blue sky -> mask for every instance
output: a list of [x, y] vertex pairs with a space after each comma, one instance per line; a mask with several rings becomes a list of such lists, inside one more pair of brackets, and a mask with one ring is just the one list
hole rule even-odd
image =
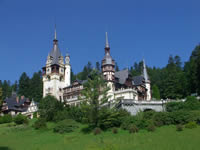
[[122, 69], [128, 66], [130, 67], [135, 61], [139, 61], [145, 58], [147, 65], [150, 66], [162, 67], [166, 65], [170, 54], [181, 56], [182, 61], [187, 61], [193, 49], [200, 41], [200, 0], [119, 0], [31, 0], [0, 0], [0, 69], [0, 80], [9, 80], [13, 81], [18, 80], [22, 72], [27, 72], [30, 77], [35, 72], [40, 70], [45, 64], [48, 53], [52, 49], [54, 28], [55, 21], [57, 28], [57, 37], [59, 41], [59, 46], [63, 55], [68, 51], [71, 57], [72, 70], [76, 73], [82, 70], [83, 66], [90, 60], [93, 64], [97, 61], [101, 61], [104, 55], [105, 35], [106, 30], [108, 33], [112, 56]]

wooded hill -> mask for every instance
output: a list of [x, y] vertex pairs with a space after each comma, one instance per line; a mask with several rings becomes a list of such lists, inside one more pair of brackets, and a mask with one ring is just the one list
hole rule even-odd
[[[192, 94], [196, 94], [200, 95], [200, 45], [197, 45], [194, 50], [193, 50], [189, 59], [187, 62], [182, 62], [180, 57], [178, 55], [174, 56], [170, 55], [168, 61], [168, 63], [164, 68], [150, 67], [147, 66], [148, 72], [151, 82], [152, 91], [152, 96], [156, 99], [167, 99], [165, 98], [176, 99], [184, 98], [187, 96]], [[16, 91], [19, 96], [22, 95], [39, 102], [42, 97], [43, 86], [42, 83], [42, 74], [40, 70], [39, 72], [35, 72], [31, 78], [24, 72], [20, 77], [18, 81], [13, 84], [9, 81], [3, 80], [5, 81], [0, 81], [0, 96], [1, 100], [11, 96], [12, 91]], [[84, 66], [83, 70], [75, 75], [71, 70], [71, 78], [73, 82], [76, 79], [85, 80], [92, 70], [93, 68], [100, 71], [100, 63], [96, 61], [95, 68], [89, 61], [88, 64]], [[142, 66], [143, 66], [142, 62], [135, 62], [132, 66], [128, 68], [130, 72], [133, 76], [142, 75]], [[116, 68], [115, 66], [116, 71], [119, 71], [119, 68], [116, 62]]]

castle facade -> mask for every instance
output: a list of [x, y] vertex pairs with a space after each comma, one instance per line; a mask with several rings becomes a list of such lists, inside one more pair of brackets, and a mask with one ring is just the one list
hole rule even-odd
[[[56, 29], [55, 32], [55, 36], [53, 42], [53, 47], [49, 54], [47, 58], [45, 67], [42, 68], [43, 72], [43, 98], [47, 95], [53, 95], [59, 100], [68, 104], [73, 105], [77, 105], [82, 101], [77, 98], [82, 95], [80, 94], [84, 87], [83, 84], [88, 80], [81, 81], [83, 80], [76, 80], [71, 83], [71, 72], [70, 57], [68, 53], [64, 58], [59, 49], [58, 45], [58, 41], [56, 35]], [[143, 61], [143, 70], [142, 75], [132, 77], [128, 69], [123, 70], [115, 72], [115, 61], [111, 56], [110, 49], [107, 32], [106, 31], [105, 53], [104, 57], [101, 63], [101, 68], [102, 74], [107, 83], [110, 89], [107, 94], [110, 96], [109, 101], [113, 101], [119, 99], [123, 100], [144, 101], [151, 101], [151, 83], [149, 78], [144, 60]]]

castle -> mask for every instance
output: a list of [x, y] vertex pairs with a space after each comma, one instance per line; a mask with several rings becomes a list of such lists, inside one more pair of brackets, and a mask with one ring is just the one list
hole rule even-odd
[[[64, 58], [59, 49], [58, 45], [58, 41], [56, 35], [56, 28], [53, 43], [53, 47], [51, 51], [48, 55], [45, 67], [42, 68], [43, 72], [43, 98], [47, 95], [53, 95], [59, 100], [68, 104], [73, 105], [78, 105], [82, 101], [78, 99], [78, 96], [81, 96], [81, 91], [84, 87], [83, 84], [88, 81], [76, 80], [71, 83], [71, 74], [70, 57], [68, 53]], [[146, 67], [144, 60], [143, 61], [143, 74], [139, 76], [132, 77], [128, 70], [128, 69], [123, 70], [116, 72], [115, 69], [115, 62], [110, 53], [110, 49], [107, 32], [106, 33], [105, 51], [105, 55], [102, 60], [101, 67], [102, 74], [107, 83], [110, 88], [108, 95], [110, 96], [109, 101], [113, 101], [117, 99], [125, 100], [142, 101], [151, 101], [151, 86]], [[64, 61], [65, 58], [65, 63]]]

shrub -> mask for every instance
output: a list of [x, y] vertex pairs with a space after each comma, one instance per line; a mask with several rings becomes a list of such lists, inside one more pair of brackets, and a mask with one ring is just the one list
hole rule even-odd
[[171, 112], [178, 111], [184, 109], [184, 102], [170, 102], [166, 104], [166, 110], [167, 112]]
[[135, 125], [140, 129], [145, 129], [148, 125], [148, 120], [144, 119], [136, 119], [135, 121]]
[[14, 119], [14, 122], [19, 125], [20, 124], [28, 124], [28, 118], [27, 117], [22, 115], [23, 114], [21, 114], [17, 115]]
[[96, 127], [93, 132], [94, 132], [94, 136], [95, 135], [101, 134], [101, 129], [97, 127]]
[[147, 120], [153, 119], [153, 118], [156, 113], [155, 111], [151, 110], [147, 111], [145, 111], [143, 115], [143, 118]]
[[46, 129], [47, 127], [46, 120], [41, 118], [40, 118], [33, 124], [33, 128], [37, 129], [35, 130], [42, 129]]
[[153, 119], [155, 124], [155, 125], [159, 127], [164, 125], [165, 124], [164, 120], [165, 122], [166, 115], [165, 114], [161, 112], [162, 113], [156, 113], [156, 114]]
[[64, 120], [57, 123], [57, 124], [53, 129], [53, 131], [61, 134], [63, 133], [67, 133], [72, 132], [77, 128], [78, 128], [78, 125], [76, 121], [70, 119], [66, 119]]
[[39, 112], [34, 112], [33, 114], [33, 118], [37, 118], [37, 113]]
[[200, 111], [195, 111], [190, 113], [194, 114], [193, 115], [194, 119], [193, 121], [195, 121], [199, 126], [200, 124]]
[[192, 121], [194, 122], [190, 122], [185, 125], [185, 128], [189, 128], [190, 129], [198, 127], [197, 126], [196, 122]]
[[150, 124], [147, 126], [147, 130], [152, 132], [155, 131], [156, 128], [154, 124]]
[[200, 108], [200, 103], [196, 98], [192, 96], [188, 96], [185, 102], [173, 102], [167, 103], [166, 108], [167, 111], [170, 112], [178, 111], [183, 110], [199, 110]]
[[65, 109], [66, 110], [59, 111], [54, 114], [53, 121], [56, 122], [57, 122], [67, 119], [68, 115], [68, 111]]
[[139, 131], [139, 130], [136, 125], [132, 125], [134, 124], [130, 125], [129, 129], [129, 133], [135, 133]]
[[140, 113], [136, 116], [134, 116], [124, 117], [126, 118], [121, 125], [121, 128], [125, 130], [129, 130], [130, 126], [134, 124], [136, 127], [137, 125], [137, 128], [141, 129], [145, 129], [148, 125], [148, 119], [144, 119], [143, 114], [144, 113]]
[[118, 129], [115, 127], [112, 129], [112, 133], [117, 134], [118, 133]]
[[99, 127], [104, 130], [106, 130], [110, 128], [116, 127], [120, 127], [120, 126], [124, 121], [126, 117], [130, 116], [130, 115], [127, 111], [120, 109], [121, 110], [116, 110], [105, 108], [104, 108], [100, 110], [99, 117]]
[[121, 128], [124, 130], [129, 130], [129, 128], [131, 124], [135, 124], [136, 122], [136, 118], [133, 116], [127, 116], [129, 117], [125, 117], [123, 123], [122, 121]]
[[94, 127], [92, 126], [87, 126], [83, 128], [82, 127], [81, 132], [84, 132], [82, 133], [87, 134], [93, 131], [94, 129]]
[[178, 124], [177, 126], [176, 124], [176, 131], [183, 131], [183, 125], [182, 124]]
[[8, 114], [5, 115], [1, 117], [0, 118], [0, 124], [7, 123], [13, 122], [12, 121], [12, 116]]
[[181, 110], [181, 111], [172, 112], [168, 114], [172, 121], [171, 120], [171, 124], [176, 124], [174, 125], [179, 124], [185, 124], [191, 121], [193, 121], [192, 113], [188, 111]]
[[154, 124], [159, 127], [165, 125], [169, 125], [173, 123], [173, 119], [169, 116], [169, 113], [165, 112], [158, 112], [154, 115], [153, 120]]
[[185, 102], [184, 103], [184, 109], [189, 110], [199, 110], [200, 108], [200, 102], [193, 96], [188, 96]]

